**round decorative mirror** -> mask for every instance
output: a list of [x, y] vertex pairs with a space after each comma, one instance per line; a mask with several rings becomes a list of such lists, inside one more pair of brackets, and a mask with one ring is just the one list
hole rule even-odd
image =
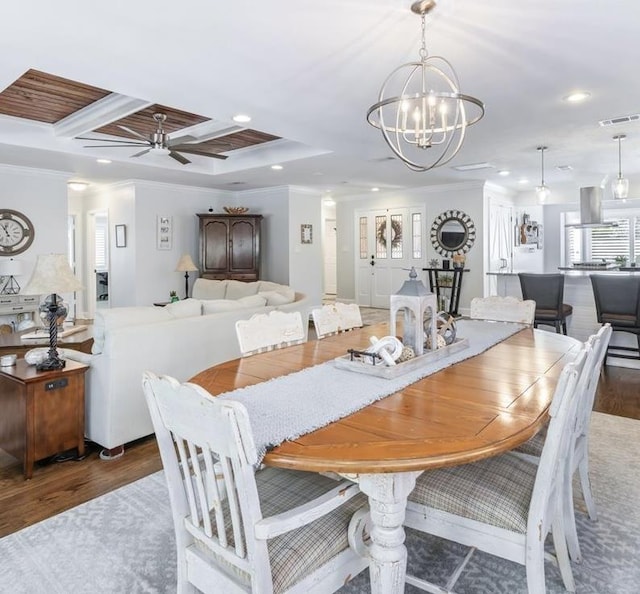
[[476, 232], [475, 225], [469, 216], [462, 211], [454, 210], [448, 210], [437, 216], [433, 222], [430, 232], [431, 243], [436, 251], [443, 256], [450, 257], [456, 254], [465, 254], [470, 250], [475, 240]]

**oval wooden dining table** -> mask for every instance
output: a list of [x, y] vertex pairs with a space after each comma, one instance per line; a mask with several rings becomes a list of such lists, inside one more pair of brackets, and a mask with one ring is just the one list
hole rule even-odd
[[[430, 469], [467, 463], [511, 450], [534, 435], [544, 423], [558, 377], [565, 364], [571, 361], [581, 346], [580, 342], [567, 336], [528, 328], [517, 333], [480, 354], [450, 366], [327, 426], [270, 450], [263, 461], [265, 465], [308, 471], [331, 471], [356, 481], [369, 498], [371, 543], [369, 547], [371, 591], [376, 594], [396, 594], [404, 591], [407, 552], [403, 527], [407, 498], [421, 472]], [[369, 345], [369, 337], [389, 335], [388, 322], [297, 345], [223, 363], [203, 371], [190, 380], [215, 395], [262, 382], [343, 356], [349, 348], [362, 349]]]

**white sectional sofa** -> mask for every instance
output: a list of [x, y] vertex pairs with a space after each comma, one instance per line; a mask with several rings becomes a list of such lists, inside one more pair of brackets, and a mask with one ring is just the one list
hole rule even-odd
[[249, 282], [196, 279], [192, 298], [170, 304], [165, 307], [132, 307], [108, 309], [97, 312], [94, 324], [94, 343], [91, 355], [65, 349], [62, 356], [84, 362], [91, 366], [87, 379], [85, 435], [114, 455], [121, 451], [123, 445], [153, 432], [141, 385], [142, 373], [146, 370], [170, 375], [183, 382], [208, 367], [240, 356], [235, 330], [235, 322], [240, 319], [248, 319], [251, 315], [277, 309], [288, 311], [299, 310], [306, 319], [310, 305], [306, 296], [286, 286], [264, 281]]

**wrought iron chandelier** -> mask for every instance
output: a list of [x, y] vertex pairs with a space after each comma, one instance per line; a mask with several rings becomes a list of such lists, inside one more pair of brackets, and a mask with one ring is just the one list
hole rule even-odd
[[392, 71], [383, 84], [376, 103], [370, 107], [367, 113], [367, 122], [382, 131], [385, 140], [393, 152], [412, 170], [423, 172], [445, 164], [453, 159], [463, 145], [467, 127], [479, 121], [484, 116], [484, 104], [479, 99], [460, 93], [458, 78], [451, 64], [441, 56], [429, 56], [426, 48], [425, 33], [426, 28], [425, 17], [437, 4], [432, 0], [423, 0], [412, 3], [411, 11], [421, 16], [422, 26], [422, 43], [419, 51], [420, 61], [405, 63]]
[[618, 143], [618, 177], [613, 181], [612, 186], [613, 195], [614, 199], [620, 199], [624, 200], [628, 197], [629, 181], [622, 176], [621, 165], [621, 141], [627, 137], [624, 133], [613, 137]]
[[537, 186], [535, 191], [537, 199], [540, 204], [544, 204], [549, 197], [551, 192], [544, 180], [544, 151], [549, 148], [545, 146], [540, 146], [536, 148], [541, 154], [541, 184]]

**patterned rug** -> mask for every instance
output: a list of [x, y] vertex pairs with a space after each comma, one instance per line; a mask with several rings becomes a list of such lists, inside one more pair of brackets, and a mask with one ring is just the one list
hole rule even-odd
[[[0, 540], [0, 592], [8, 594], [160, 594], [176, 592], [174, 539], [167, 490], [160, 472], [6, 537]], [[640, 513], [638, 506], [640, 491], [640, 474], [637, 470], [640, 457], [640, 421], [594, 413], [592, 425], [591, 458], [593, 488], [600, 518], [597, 522], [590, 522], [582, 505], [577, 512], [578, 529], [584, 560], [573, 568], [578, 594], [637, 594], [640, 581]], [[525, 567], [477, 552], [456, 586], [456, 594], [526, 594]], [[409, 573], [442, 584], [465, 551], [463, 547], [408, 530]], [[340, 594], [364, 594], [369, 592], [369, 573], [363, 572], [340, 590]], [[546, 562], [547, 594], [565, 593], [558, 569]], [[408, 585], [405, 592], [413, 594], [420, 591]]]

